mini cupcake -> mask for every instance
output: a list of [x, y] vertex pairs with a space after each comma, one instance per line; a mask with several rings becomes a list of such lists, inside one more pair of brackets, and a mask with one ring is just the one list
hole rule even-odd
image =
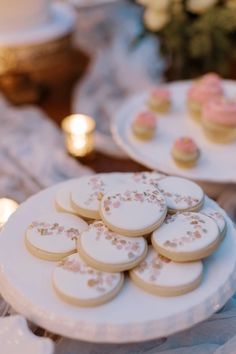
[[224, 98], [212, 100], [205, 104], [203, 108], [202, 119], [202, 123], [203, 129], [205, 134], [208, 139], [214, 142], [221, 143], [228, 143], [236, 139], [236, 102], [231, 101]]
[[222, 81], [221, 77], [217, 74], [212, 72], [213, 73], [208, 73], [204, 75], [199, 78], [199, 82], [209, 85], [213, 85], [217, 86], [217, 85], [221, 86], [222, 82]]
[[163, 87], [156, 87], [158, 88], [154, 88], [151, 92], [147, 103], [149, 108], [153, 111], [156, 112], [163, 113], [167, 112], [170, 108], [171, 103], [170, 96], [170, 92], [167, 88]]
[[138, 115], [133, 122], [132, 127], [133, 132], [136, 137], [143, 140], [147, 140], [152, 139], [155, 134], [156, 128], [156, 118], [155, 114], [149, 111], [145, 111], [138, 114]]
[[218, 98], [223, 97], [223, 89], [220, 81], [218, 81], [212, 77], [205, 77], [205, 79], [203, 78], [193, 84], [189, 90], [187, 94], [187, 103], [188, 109], [192, 118], [197, 121], [201, 121], [202, 108], [204, 104], [210, 100]]
[[197, 162], [200, 156], [200, 151], [197, 146], [193, 139], [192, 139], [188, 137], [182, 137], [177, 139], [174, 143], [171, 153], [174, 160], [179, 167], [186, 168], [190, 168], [196, 165]]

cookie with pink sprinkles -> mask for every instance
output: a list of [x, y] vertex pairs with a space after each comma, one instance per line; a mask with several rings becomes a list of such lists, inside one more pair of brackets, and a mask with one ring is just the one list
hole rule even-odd
[[163, 195], [153, 186], [141, 184], [139, 185], [130, 184], [121, 187], [104, 195], [101, 201], [100, 208], [100, 214], [104, 223], [110, 230], [126, 236], [140, 236], [147, 235], [161, 225], [165, 218], [167, 211], [166, 201]]

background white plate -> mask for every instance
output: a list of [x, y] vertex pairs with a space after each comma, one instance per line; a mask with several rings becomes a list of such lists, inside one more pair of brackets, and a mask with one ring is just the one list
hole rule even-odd
[[[225, 183], [236, 183], [236, 141], [230, 144], [217, 144], [209, 142], [205, 137], [199, 124], [190, 119], [186, 107], [186, 93], [191, 84], [191, 81], [175, 82], [168, 85], [171, 92], [173, 106], [170, 113], [164, 115], [158, 119], [158, 123], [157, 132], [155, 138], [147, 142], [136, 139], [133, 134], [131, 128], [131, 123], [137, 114], [144, 109], [147, 109], [146, 103], [148, 96], [148, 92], [142, 93], [131, 98], [124, 104], [114, 120], [112, 129], [114, 139], [123, 150], [132, 158], [138, 162], [152, 169], [156, 169], [163, 172], [201, 181]], [[189, 169], [183, 169], [176, 166], [170, 154], [171, 148], [175, 139], [182, 136], [188, 136], [193, 138], [198, 145], [201, 151], [201, 157], [196, 167]], [[229, 97], [236, 99], [236, 82], [232, 81], [224, 80], [223, 84], [225, 93]]]
[[[188, 294], [173, 298], [163, 298], [150, 295], [146, 293], [127, 280], [120, 294], [111, 302], [95, 308], [77, 308], [63, 302], [55, 295], [51, 283], [51, 275], [54, 263], [37, 259], [28, 252], [24, 245], [24, 233], [26, 228], [39, 213], [50, 213], [54, 208], [54, 197], [57, 190], [62, 185], [57, 185], [36, 195], [21, 205], [8, 222], [0, 235], [0, 290], [3, 296], [15, 309], [40, 326], [59, 334], [73, 338], [96, 342], [120, 342], [118, 343], [141, 341], [166, 336], [189, 327], [205, 319], [221, 308], [236, 290], [236, 233], [230, 220], [226, 215], [228, 230], [226, 238], [216, 253], [204, 262], [204, 276], [203, 281], [199, 288]], [[207, 204], [212, 207], [218, 208], [214, 202], [207, 199]]]
[[95, 6], [99, 6], [109, 4], [113, 2], [117, 1], [119, 0], [68, 0], [69, 3], [73, 5], [77, 8], [79, 9], [84, 8], [90, 8]]

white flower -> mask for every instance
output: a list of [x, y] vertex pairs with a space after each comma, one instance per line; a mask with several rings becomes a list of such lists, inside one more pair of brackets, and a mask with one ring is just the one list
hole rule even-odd
[[172, 0], [137, 0], [135, 1], [141, 5], [149, 7], [158, 11], [163, 11], [167, 10], [170, 5], [171, 1]]
[[227, 0], [226, 5], [228, 7], [234, 9], [236, 8], [236, 0]]
[[151, 8], [147, 8], [144, 13], [144, 22], [147, 28], [152, 31], [158, 31], [162, 29], [169, 21], [169, 16], [167, 12], [163, 11], [157, 11], [153, 9], [150, 7]]
[[148, 6], [150, 0], [136, 0], [137, 3], [144, 6]]
[[178, 14], [182, 12], [183, 12], [183, 4], [182, 0], [172, 0], [172, 7], [171, 7], [173, 15], [174, 14]]
[[160, 11], [164, 11], [168, 10], [168, 9], [170, 5], [171, 0], [149, 0], [148, 2], [148, 6], [154, 10]]
[[196, 14], [201, 14], [208, 10], [211, 7], [215, 5], [218, 1], [219, 0], [189, 0], [187, 4], [187, 7], [188, 11], [189, 11]]

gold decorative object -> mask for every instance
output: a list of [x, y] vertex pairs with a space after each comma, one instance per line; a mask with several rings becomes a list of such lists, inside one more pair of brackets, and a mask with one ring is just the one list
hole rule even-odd
[[35, 44], [12, 46], [0, 46], [0, 88], [13, 104], [30, 103], [39, 102], [45, 89], [55, 84], [62, 75], [65, 79], [70, 73], [65, 72], [67, 64], [70, 68], [73, 64], [75, 54], [75, 50], [72, 45], [72, 32], [60, 37], [44, 42]]
[[65, 144], [68, 151], [71, 155], [78, 157], [83, 157], [90, 154], [94, 148], [94, 132], [96, 124], [94, 119], [89, 116], [81, 114], [74, 114], [65, 118], [62, 122], [62, 128], [64, 132], [65, 136]]
[[[40, 101], [50, 90], [53, 92], [62, 85], [64, 86], [73, 79], [75, 79], [81, 71], [81, 64], [79, 60], [81, 53], [78, 49], [74, 47], [73, 34], [74, 36], [76, 18], [74, 12], [68, 4], [60, 2], [54, 2], [50, 0], [39, 1], [44, 6], [45, 21], [40, 22], [37, 26], [32, 26], [25, 24], [23, 20], [27, 15], [22, 7], [22, 16], [16, 24], [9, 22], [9, 26], [6, 25], [6, 30], [0, 32], [0, 89], [11, 102], [15, 104], [28, 103], [34, 103]], [[30, 12], [38, 9], [32, 9], [33, 4], [30, 4]], [[6, 8], [10, 11], [9, 7], [7, 7], [7, 0], [4, 0]], [[22, 5], [27, 6], [27, 0], [24, 0]], [[34, 24], [39, 22], [35, 19]]]
[[62, 37], [56, 38], [52, 40], [40, 43], [35, 44], [11, 46], [0, 46], [0, 76], [5, 74], [15, 72], [13, 73], [20, 72], [24, 73], [28, 72], [32, 73], [37, 72], [46, 68], [52, 65], [52, 60], [54, 60], [56, 55], [71, 48], [71, 33], [67, 34]]
[[5, 198], [1, 198], [0, 201], [0, 229], [7, 221], [11, 215], [18, 207], [19, 206], [17, 202], [11, 199]]

